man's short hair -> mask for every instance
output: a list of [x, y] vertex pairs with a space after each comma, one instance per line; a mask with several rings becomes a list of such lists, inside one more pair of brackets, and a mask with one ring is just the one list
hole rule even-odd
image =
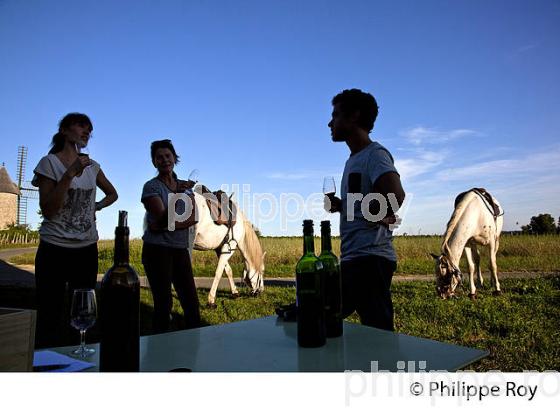
[[339, 104], [340, 110], [345, 114], [351, 114], [359, 111], [360, 114], [357, 122], [359, 126], [369, 132], [373, 129], [373, 126], [378, 114], [378, 106], [374, 96], [359, 89], [347, 89], [336, 95], [332, 100], [332, 106]]

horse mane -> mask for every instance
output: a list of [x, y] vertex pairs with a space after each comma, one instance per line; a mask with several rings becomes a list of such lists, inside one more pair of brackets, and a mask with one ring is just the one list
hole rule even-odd
[[251, 224], [247, 219], [243, 218], [244, 229], [245, 233], [243, 239], [245, 250], [244, 255], [255, 268], [260, 271], [262, 262], [263, 254], [262, 248], [259, 240]]
[[472, 195], [467, 195], [471, 192], [467, 192], [460, 200], [456, 205], [447, 226], [443, 242], [441, 248], [441, 253], [445, 255], [449, 255], [448, 248], [448, 242], [454, 232], [456, 227], [466, 208], [469, 202]]

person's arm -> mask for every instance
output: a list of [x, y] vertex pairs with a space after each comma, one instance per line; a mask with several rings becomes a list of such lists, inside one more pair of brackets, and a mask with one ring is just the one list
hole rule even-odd
[[118, 195], [116, 190], [114, 187], [104, 174], [102, 170], [100, 169], [97, 175], [96, 181], [96, 185], [104, 192], [105, 196], [104, 198], [95, 204], [96, 208], [96, 211], [100, 211], [102, 209], [111, 205], [118, 199]]
[[63, 205], [65, 195], [69, 188], [73, 178], [82, 172], [84, 168], [91, 164], [91, 160], [86, 157], [78, 157], [69, 167], [58, 182], [43, 175], [36, 173], [39, 191], [39, 202], [42, 215], [49, 220], [59, 212]]
[[[166, 231], [168, 223], [167, 218], [168, 209], [164, 205], [160, 197], [156, 196], [151, 196], [146, 198], [142, 201], [147, 212], [154, 217], [155, 221], [149, 224], [149, 229], [155, 231]], [[195, 218], [194, 207], [193, 210], [186, 221], [180, 222], [175, 222], [175, 229], [187, 229], [198, 222]], [[189, 196], [194, 204], [194, 196], [190, 195]]]
[[[385, 173], [378, 177], [373, 186], [373, 190], [375, 193], [379, 193], [385, 197], [388, 207], [387, 214], [380, 223], [388, 225], [396, 223], [396, 213], [404, 201], [405, 197], [405, 193], [401, 183], [399, 173], [391, 171]], [[370, 212], [375, 215], [379, 213], [379, 201], [372, 201], [370, 205]], [[389, 194], [393, 194], [396, 199], [398, 206], [397, 210], [393, 208], [389, 199]]]

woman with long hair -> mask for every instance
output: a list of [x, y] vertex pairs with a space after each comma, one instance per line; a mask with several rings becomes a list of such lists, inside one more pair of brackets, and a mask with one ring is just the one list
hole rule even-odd
[[[70, 329], [66, 305], [67, 293], [71, 294], [75, 288], [95, 288], [98, 268], [98, 251], [97, 246], [98, 236], [95, 213], [115, 202], [118, 196], [116, 191], [101, 169], [99, 164], [79, 151], [88, 145], [93, 127], [92, 123], [87, 115], [79, 113], [69, 113], [60, 121], [58, 132], [52, 137], [52, 146], [48, 154], [41, 159], [34, 171], [33, 185], [39, 188], [40, 206], [43, 219], [40, 229], [40, 242], [35, 261], [35, 273], [38, 316], [37, 321], [37, 344], [42, 347], [59, 345], [65, 342]], [[97, 186], [104, 192], [105, 196], [100, 202], [95, 202]]]

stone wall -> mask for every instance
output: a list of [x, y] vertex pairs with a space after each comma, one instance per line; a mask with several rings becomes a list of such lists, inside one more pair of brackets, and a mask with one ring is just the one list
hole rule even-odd
[[5, 229], [8, 225], [16, 222], [17, 206], [17, 195], [13, 194], [4, 193], [0, 193], [0, 230]]

